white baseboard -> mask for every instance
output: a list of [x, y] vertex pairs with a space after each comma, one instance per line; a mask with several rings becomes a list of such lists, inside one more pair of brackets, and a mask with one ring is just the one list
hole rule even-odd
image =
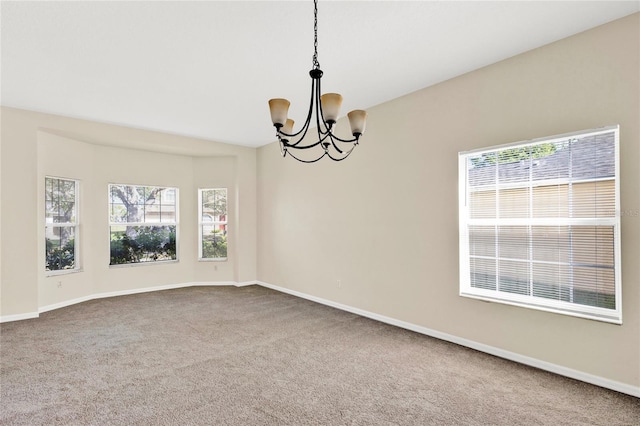
[[10, 315], [0, 316], [0, 323], [7, 322], [17, 321], [36, 318], [39, 316], [39, 312], [32, 312], [28, 313]]
[[99, 295], [90, 295], [57, 303], [40, 307], [38, 312], [39, 314], [58, 309], [88, 301], [99, 298]]
[[0, 316], [0, 323], [9, 322], [27, 319], [38, 318], [40, 313], [42, 313], [88, 301], [97, 299], [157, 291], [197, 286], [232, 286], [239, 287], [256, 284], [256, 281], [239, 282], [231, 281], [223, 281], [221, 282], [191, 282], [149, 287], [98, 293], [68, 300], [61, 302], [40, 307], [38, 312]]
[[238, 282], [234, 284], [237, 287], [242, 287], [251, 285], [255, 285], [259, 283], [258, 282], [254, 280], [255, 281], [250, 281]]
[[189, 283], [185, 286], [238, 286], [238, 283], [233, 281], [222, 281], [220, 282], [195, 282]]
[[402, 328], [450, 342], [499, 357], [537, 368], [567, 377], [640, 398], [640, 387], [630, 385], [544, 361], [480, 343], [470, 340], [385, 316], [321, 298], [257, 280], [258, 285], [345, 311]]

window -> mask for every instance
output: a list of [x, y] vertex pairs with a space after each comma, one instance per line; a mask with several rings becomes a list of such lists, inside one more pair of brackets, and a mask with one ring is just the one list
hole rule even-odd
[[460, 216], [460, 295], [617, 323], [621, 323], [620, 217], [619, 209], [618, 156], [619, 128], [614, 127], [560, 136], [459, 154]]
[[45, 269], [53, 273], [63, 271], [69, 272], [79, 270], [77, 243], [78, 239], [78, 204], [79, 182], [74, 180], [50, 177], [45, 177]]
[[176, 246], [178, 192], [178, 188], [110, 184], [109, 189], [110, 242], [110, 265], [142, 263], [177, 260]]
[[202, 260], [225, 260], [227, 257], [227, 188], [219, 188], [217, 189], [199, 189], [199, 258]]

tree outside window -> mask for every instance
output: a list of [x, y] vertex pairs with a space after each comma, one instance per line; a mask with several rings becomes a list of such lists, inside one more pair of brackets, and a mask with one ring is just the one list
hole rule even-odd
[[50, 177], [45, 177], [45, 271], [67, 271], [79, 269], [77, 258], [78, 222], [77, 211], [79, 182], [75, 180]]
[[176, 242], [177, 218], [177, 188], [114, 184], [110, 184], [109, 189], [110, 229], [110, 265], [177, 260]]
[[199, 228], [199, 256], [201, 260], [223, 260], [227, 258], [227, 229], [228, 225], [227, 218], [228, 213], [227, 208], [227, 188], [217, 188], [215, 189], [199, 189], [199, 215], [200, 219]]

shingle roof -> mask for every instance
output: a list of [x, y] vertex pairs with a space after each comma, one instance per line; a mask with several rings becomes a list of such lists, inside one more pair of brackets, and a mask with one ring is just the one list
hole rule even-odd
[[[615, 136], [614, 131], [602, 134], [594, 135], [577, 139], [570, 139], [556, 144], [556, 151], [552, 154], [539, 158], [495, 165], [485, 163], [478, 166], [471, 166], [469, 170], [468, 181], [472, 186], [494, 184], [497, 172], [498, 182], [503, 183], [525, 182], [531, 180], [537, 181], [541, 180], [558, 179], [580, 180], [602, 178], [615, 176]], [[493, 151], [497, 153], [504, 149]]]

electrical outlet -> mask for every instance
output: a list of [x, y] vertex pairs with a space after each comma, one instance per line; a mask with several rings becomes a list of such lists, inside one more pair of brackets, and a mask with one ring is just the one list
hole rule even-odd
[[62, 281], [57, 281], [57, 287], [60, 288], [62, 287]]
[[342, 287], [342, 284], [340, 279], [338, 279], [337, 282], [337, 287], [340, 288]]

